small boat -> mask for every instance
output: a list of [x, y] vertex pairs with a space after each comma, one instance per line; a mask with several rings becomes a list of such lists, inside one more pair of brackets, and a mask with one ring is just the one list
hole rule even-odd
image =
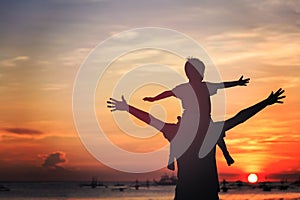
[[287, 182], [287, 180], [283, 180], [279, 183], [281, 183], [279, 187], [279, 190], [286, 190], [290, 187], [289, 186]]
[[134, 187], [137, 191], [141, 185], [137, 179], [134, 184], [130, 185], [130, 187]]
[[116, 183], [118, 184], [115, 184], [112, 188], [112, 190], [120, 190], [118, 191], [122, 192], [126, 189], [128, 189], [128, 185], [127, 187], [125, 184]]
[[239, 180], [235, 182], [236, 186], [239, 188], [243, 187], [244, 185], [244, 183], [240, 180]]
[[10, 189], [2, 185], [0, 185], [0, 191], [10, 191]]
[[150, 181], [148, 180], [146, 180], [146, 183], [145, 185], [148, 189], [150, 186]]
[[292, 184], [296, 186], [296, 187], [300, 187], [300, 176], [297, 178], [299, 179], [292, 183]]
[[290, 187], [287, 185], [280, 185], [279, 188], [279, 190], [286, 190]]
[[272, 187], [266, 183], [265, 182], [261, 184], [263, 185], [261, 186], [263, 191], [271, 191]]
[[92, 181], [89, 183], [83, 183], [78, 186], [83, 187], [89, 187], [94, 188], [99, 187], [103, 187], [107, 188], [108, 186], [100, 182], [97, 182], [99, 181], [95, 178], [92, 178]]
[[178, 180], [176, 176], [172, 175], [172, 176], [167, 175], [163, 175], [163, 177], [162, 175], [159, 181], [154, 180], [154, 182], [158, 185], [175, 185], [177, 184], [177, 180]]
[[226, 186], [227, 182], [224, 178], [223, 183], [221, 188], [224, 193], [226, 193], [227, 192], [229, 188]]

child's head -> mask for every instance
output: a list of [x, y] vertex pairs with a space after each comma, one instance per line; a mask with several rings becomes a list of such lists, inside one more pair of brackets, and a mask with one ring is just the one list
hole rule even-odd
[[201, 81], [203, 80], [205, 65], [204, 66], [203, 62], [196, 58], [188, 58], [188, 59], [185, 64], [185, 72], [190, 81]]

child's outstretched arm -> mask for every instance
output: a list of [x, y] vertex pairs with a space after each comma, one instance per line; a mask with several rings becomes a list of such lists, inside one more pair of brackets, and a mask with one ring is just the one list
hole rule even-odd
[[209, 90], [210, 94], [210, 96], [211, 96], [217, 93], [217, 90], [231, 87], [238, 86], [247, 86], [247, 85], [249, 82], [250, 78], [243, 79], [243, 76], [241, 76], [238, 81], [233, 81], [217, 83], [206, 82], [206, 84]]
[[249, 82], [250, 78], [243, 79], [243, 76], [242, 76], [238, 79], [240, 80], [235, 81], [227, 82], [222, 83], [224, 84], [224, 88], [227, 88], [237, 86], [247, 86], [247, 85]]
[[155, 101], [169, 97], [174, 96], [176, 95], [170, 90], [167, 91], [165, 91], [154, 97], [146, 97], [142, 99], [145, 101], [153, 102]]

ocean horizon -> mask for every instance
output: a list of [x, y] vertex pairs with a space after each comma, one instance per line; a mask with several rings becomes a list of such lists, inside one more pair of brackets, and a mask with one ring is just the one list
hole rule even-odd
[[[93, 188], [90, 181], [79, 181], [57, 182], [51, 181], [53, 182], [1, 182], [0, 184], [2, 188], [6, 188], [10, 191], [0, 190], [0, 199], [25, 200], [35, 200], [39, 199], [52, 200], [56, 199], [63, 200], [102, 200], [106, 199], [114, 200], [118, 199], [127, 200], [172, 200], [174, 197], [175, 185], [158, 185], [152, 182], [148, 185], [141, 181], [136, 184], [136, 182], [102, 182], [103, 185], [99, 184]], [[221, 189], [219, 195], [221, 200], [293, 200], [300, 200], [300, 186], [292, 182], [272, 182], [251, 184], [243, 182], [227, 182], [226, 185], [227, 190], [226, 193], [221, 181], [220, 185]], [[138, 185], [138, 188], [134, 187]]]

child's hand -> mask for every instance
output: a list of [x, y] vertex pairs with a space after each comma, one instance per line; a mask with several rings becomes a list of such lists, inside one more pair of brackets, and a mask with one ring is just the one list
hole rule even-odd
[[152, 97], [146, 97], [142, 99], [145, 101], [154, 102], [156, 100]]
[[251, 78], [243, 79], [243, 76], [242, 75], [238, 81], [238, 85], [243, 86], [247, 86], [247, 82], [248, 84], [250, 79]]

